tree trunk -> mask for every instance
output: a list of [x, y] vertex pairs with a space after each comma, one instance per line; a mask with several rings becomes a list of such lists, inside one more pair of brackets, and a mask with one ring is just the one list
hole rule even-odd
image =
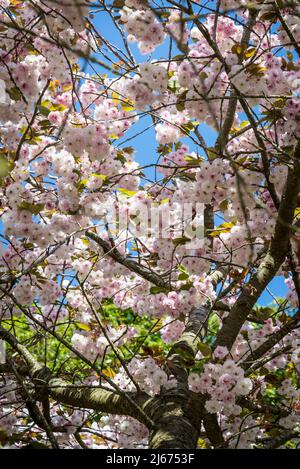
[[154, 422], [154, 427], [150, 434], [149, 447], [153, 449], [193, 449], [197, 447], [197, 443], [199, 436], [201, 420], [200, 415], [200, 407], [191, 398], [189, 391], [178, 393], [178, 388], [175, 392], [171, 390], [159, 399], [152, 402], [151, 417]]

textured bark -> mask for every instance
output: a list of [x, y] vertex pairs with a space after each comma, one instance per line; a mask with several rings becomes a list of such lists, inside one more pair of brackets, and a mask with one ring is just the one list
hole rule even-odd
[[[212, 304], [209, 300], [205, 305], [195, 308], [190, 312], [185, 329], [181, 337], [173, 346], [170, 351], [167, 364], [170, 371], [174, 374], [178, 381], [177, 387], [173, 390], [171, 390], [151, 403], [148, 411], [154, 423], [154, 428], [151, 433], [150, 438], [150, 448], [196, 448], [200, 430], [202, 418], [205, 418], [204, 423], [208, 437], [212, 445], [217, 447], [223, 443], [223, 438], [219, 425], [215, 416], [209, 415], [206, 411], [204, 405], [207, 397], [200, 395], [196, 395], [187, 389], [188, 369], [194, 363], [195, 357], [199, 349], [198, 346], [202, 339], [203, 333], [202, 331], [207, 321], [212, 308]], [[217, 285], [223, 277], [224, 271], [215, 271], [211, 276], [212, 284]]]
[[195, 356], [198, 351], [198, 345], [201, 341], [201, 332], [208, 318], [211, 307], [209, 303], [208, 305], [193, 309], [190, 313], [186, 327], [181, 337], [173, 346], [170, 351], [168, 358], [168, 366], [179, 381], [186, 382], [188, 375], [187, 368], [194, 363]]
[[219, 448], [224, 447], [224, 441], [223, 434], [220, 427], [218, 421], [217, 416], [218, 415], [209, 413], [203, 409], [203, 423], [206, 433], [207, 437], [215, 449]]
[[300, 326], [300, 317], [298, 311], [295, 317], [282, 326], [278, 331], [269, 336], [267, 340], [260, 346], [251, 353], [240, 365], [246, 370], [251, 367], [252, 364], [257, 362], [258, 359], [262, 357], [270, 350], [284, 337], [294, 329]]
[[149, 447], [155, 449], [191, 449], [196, 448], [200, 430], [202, 408], [197, 401], [193, 399], [192, 392], [177, 389], [168, 391], [162, 396], [154, 400], [146, 409], [154, 423], [154, 427], [150, 433]]
[[164, 280], [163, 280], [161, 276], [147, 268], [147, 267], [137, 263], [138, 262], [133, 261], [122, 255], [116, 247], [110, 244], [110, 243], [94, 233], [90, 231], [86, 232], [86, 236], [94, 241], [102, 248], [104, 252], [117, 262], [123, 265], [133, 272], [154, 284], [160, 287], [165, 288], [169, 288], [169, 284]]
[[[52, 378], [48, 384], [48, 391], [51, 397], [59, 402], [76, 407], [91, 409], [106, 413], [111, 413], [121, 415], [127, 415], [136, 418], [147, 426], [149, 422], [145, 421], [144, 414], [139, 415], [137, 409], [133, 407], [125, 396], [114, 391], [101, 388], [91, 388], [84, 386], [72, 385], [59, 378]], [[150, 399], [147, 395], [148, 394], [131, 392], [133, 393], [126, 393], [131, 399], [135, 401], [138, 406], [144, 408]]]
[[251, 277], [236, 302], [233, 306], [220, 331], [217, 337], [217, 345], [225, 346], [230, 350], [242, 326], [246, 320], [253, 307], [265, 288], [273, 278], [285, 259], [289, 249], [289, 240], [292, 233], [292, 225], [294, 217], [294, 213], [298, 203], [298, 196], [300, 189], [300, 141], [299, 139], [294, 155], [294, 167], [289, 169], [287, 179], [278, 214], [274, 235], [267, 253], [257, 270]]
[[50, 395], [59, 402], [81, 408], [86, 408], [114, 414], [132, 416], [146, 425], [151, 428], [152, 422], [143, 410], [148, 401], [152, 399], [147, 394], [134, 392], [130, 393], [120, 392], [99, 387], [95, 387], [74, 385], [63, 380], [52, 376], [51, 371], [39, 363], [32, 355], [25, 346], [21, 345], [12, 334], [0, 325], [0, 339], [5, 341], [25, 360], [28, 367], [28, 372], [35, 387], [35, 400], [42, 401]]

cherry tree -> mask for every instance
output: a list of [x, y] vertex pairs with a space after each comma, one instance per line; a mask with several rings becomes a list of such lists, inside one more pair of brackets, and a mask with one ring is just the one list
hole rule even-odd
[[300, 6], [296, 0], [218, 0], [213, 2], [185, 0], [65, 0], [0, 0], [0, 196], [0, 338], [2, 351], [0, 369], [0, 446], [15, 449], [37, 444], [50, 448], [296, 448], [300, 439], [300, 321], [299, 308], [300, 213], [299, 202], [300, 180]]

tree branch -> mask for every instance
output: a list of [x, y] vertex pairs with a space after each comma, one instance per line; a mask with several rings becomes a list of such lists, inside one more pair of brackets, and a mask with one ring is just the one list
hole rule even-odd
[[[137, 419], [149, 427], [150, 420], [145, 413], [139, 411], [139, 406], [141, 411], [151, 399], [146, 393], [120, 393], [116, 391], [103, 388], [97, 388], [85, 386], [74, 385], [63, 380], [52, 376], [51, 371], [39, 363], [24, 346], [20, 344], [12, 334], [0, 325], [0, 338], [8, 343], [27, 363], [29, 368], [29, 372], [33, 379], [34, 384], [37, 391], [37, 397], [42, 400], [47, 394], [59, 402], [77, 407], [82, 407], [108, 413], [131, 416]], [[132, 405], [131, 402], [135, 402], [136, 406]]]
[[256, 272], [252, 274], [249, 281], [233, 306], [220, 331], [217, 337], [216, 345], [226, 346], [230, 350], [241, 328], [259, 297], [268, 284], [273, 278], [283, 262], [288, 252], [294, 214], [298, 201], [298, 196], [300, 189], [300, 138], [294, 153], [294, 164], [293, 169], [289, 168], [287, 179], [279, 210], [277, 221], [275, 227], [274, 235], [271, 241], [269, 249]]
[[141, 265], [134, 261], [128, 259], [120, 253], [117, 247], [113, 246], [107, 241], [106, 241], [99, 236], [92, 232], [86, 232], [86, 236], [94, 241], [103, 249], [104, 253], [108, 255], [117, 262], [128, 268], [129, 270], [133, 272], [157, 286], [165, 288], [169, 288], [169, 284], [161, 278], [161, 276], [146, 267]]

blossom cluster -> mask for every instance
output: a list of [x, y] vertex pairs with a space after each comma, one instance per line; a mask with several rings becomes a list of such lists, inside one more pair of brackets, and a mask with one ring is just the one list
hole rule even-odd
[[[183, 335], [191, 311], [205, 305], [211, 308], [207, 326], [208, 342], [211, 346], [238, 296], [245, 293], [250, 297], [256, 292], [247, 290], [247, 279], [256, 270], [272, 241], [277, 218], [278, 202], [283, 196], [300, 128], [300, 63], [292, 44], [300, 41], [299, 6], [283, 8], [281, 21], [275, 21], [271, 2], [251, 1], [251, 9], [258, 13], [249, 29], [249, 2], [242, 0], [221, 0], [218, 15], [209, 10], [201, 22], [183, 8], [152, 8], [145, 0], [128, 0], [112, 6], [120, 15], [112, 18], [124, 41], [124, 52], [109, 43], [91, 24], [94, 1], [1, 1], [0, 13], [2, 41], [0, 47], [0, 77], [6, 90], [5, 103], [0, 103], [0, 203], [1, 238], [0, 249], [1, 321], [25, 321], [30, 334], [47, 330], [55, 336], [66, 323], [72, 359], [78, 356], [98, 367], [123, 354], [130, 357], [126, 369], [119, 359], [114, 361], [111, 382], [126, 392], [135, 390], [134, 382], [152, 398], [179, 385], [168, 369], [166, 351]], [[248, 317], [230, 351], [219, 345], [208, 357], [198, 353], [188, 381], [190, 391], [208, 396], [205, 403], [206, 412], [218, 415], [223, 434], [230, 447], [251, 447], [256, 439], [268, 432], [268, 423], [255, 414], [244, 419], [243, 398], [267, 401], [275, 396], [288, 412], [278, 420], [280, 426], [293, 431], [299, 427], [299, 390], [296, 383], [300, 368], [300, 334], [295, 330], [282, 337], [261, 357], [263, 365], [246, 374], [247, 359], [284, 326], [299, 305], [295, 277], [299, 271], [299, 241], [296, 233], [290, 239], [296, 266], [287, 257], [278, 272], [288, 288], [287, 299], [264, 311], [258, 305]], [[110, 447], [141, 448], [148, 444], [148, 429], [132, 417], [105, 416], [92, 424], [91, 429], [107, 437]], [[30, 420], [26, 407], [18, 404], [14, 378], [1, 385], [0, 430], [13, 436], [19, 422]], [[58, 440], [68, 447], [75, 432], [90, 417], [85, 409], [69, 413], [56, 404], [52, 406], [52, 425], [66, 429]], [[143, 135], [145, 116], [159, 146], [155, 156], [145, 143], [142, 151], [125, 145], [136, 136]], [[158, 322], [155, 338], [161, 348], [159, 358], [140, 354], [140, 342]], [[211, 220], [205, 228], [205, 243], [194, 246], [189, 232], [206, 224], [208, 214]], [[113, 321], [107, 320], [103, 306], [109, 304], [118, 309]], [[191, 231], [183, 230], [182, 207], [193, 207], [185, 223]], [[216, 285], [211, 276], [220, 267], [225, 281]], [[206, 133], [207, 126], [218, 135], [213, 147]], [[159, 45], [168, 46], [168, 59], [160, 58]], [[84, 439], [88, 447], [98, 446], [86, 431]], [[78, 58], [91, 62], [88, 70], [82, 69]], [[101, 238], [104, 248], [90, 237], [91, 232]], [[170, 218], [163, 237], [161, 227], [169, 214]], [[128, 326], [127, 309], [135, 320]], [[197, 202], [203, 205], [203, 213], [196, 212]], [[141, 54], [131, 55], [136, 43]], [[160, 221], [151, 226], [152, 217]], [[295, 223], [300, 218], [296, 208]], [[278, 384], [275, 392], [272, 379]]]

